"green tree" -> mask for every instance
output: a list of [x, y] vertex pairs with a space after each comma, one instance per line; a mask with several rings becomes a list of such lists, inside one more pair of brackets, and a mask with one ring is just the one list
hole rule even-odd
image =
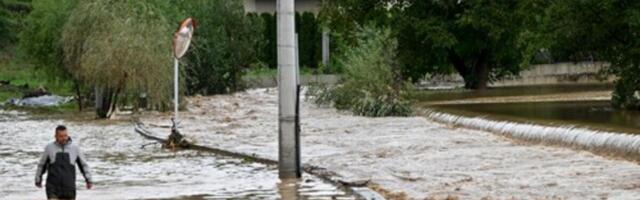
[[510, 75], [515, 75], [528, 64], [540, 44], [537, 42], [540, 37], [536, 30], [542, 18], [544, 2], [535, 0], [511, 1], [495, 1], [473, 0], [465, 1], [449, 0], [445, 1], [431, 0], [379, 0], [375, 1], [350, 0], [346, 1], [335, 1], [327, 4], [324, 18], [332, 30], [336, 30], [349, 43], [348, 31], [361, 24], [373, 21], [380, 26], [390, 27], [398, 41], [399, 59], [403, 67], [403, 75], [406, 80], [418, 81], [427, 73], [450, 73], [454, 70], [464, 78], [466, 88], [483, 89], [492, 81]]
[[23, 61], [34, 65], [36, 69], [44, 74], [54, 83], [73, 83], [75, 87], [76, 97], [77, 97], [78, 109], [82, 110], [84, 105], [83, 101], [85, 90], [77, 79], [74, 79], [69, 70], [64, 64], [62, 44], [60, 40], [63, 28], [71, 12], [75, 6], [77, 1], [73, 0], [58, 1], [38, 0], [34, 0], [32, 4], [33, 9], [24, 20], [24, 27], [19, 35], [18, 55]]
[[542, 20], [542, 13], [536, 13], [545, 6], [541, 2], [533, 1], [487, 1], [481, 0], [459, 1], [432, 1], [406, 0], [394, 9], [395, 22], [398, 26], [397, 31], [400, 46], [399, 50], [400, 59], [404, 66], [404, 75], [413, 80], [417, 80], [427, 72], [446, 73], [452, 68], [464, 78], [465, 88], [476, 89], [485, 89], [488, 83], [508, 75], [516, 75], [522, 68], [527, 66], [540, 44], [537, 42], [540, 37], [535, 28]]
[[277, 30], [276, 22], [276, 18], [275, 14], [269, 13], [263, 13], [259, 15], [262, 19], [264, 27], [263, 32], [263, 38], [264, 44], [260, 45], [259, 57], [260, 61], [264, 62], [269, 68], [277, 68], [277, 43], [276, 38], [277, 38], [276, 34]]
[[373, 0], [369, 1], [365, 0], [329, 0], [322, 1], [321, 8], [318, 15], [319, 29], [323, 31], [328, 30], [330, 35], [331, 41], [330, 49], [331, 53], [330, 62], [329, 66], [324, 66], [321, 70], [325, 73], [343, 73], [345, 66], [341, 65], [337, 58], [341, 55], [345, 54], [347, 50], [356, 45], [358, 40], [357, 33], [360, 28], [365, 24], [378, 27], [388, 27], [390, 19], [388, 11], [383, 0]]
[[321, 8], [318, 17], [322, 27], [331, 29], [332, 37], [338, 40], [337, 42], [345, 45], [346, 46], [355, 46], [358, 40], [357, 31], [365, 24], [372, 26], [382, 26], [389, 25], [390, 17], [386, 0], [331, 0], [327, 1], [322, 1]]
[[317, 68], [320, 61], [321, 55], [321, 33], [319, 28], [318, 23], [314, 14], [309, 12], [305, 12], [301, 13], [296, 13], [296, 27], [298, 35], [299, 53], [299, 62], [301, 67], [313, 68]]
[[185, 71], [187, 76], [186, 84], [189, 94], [215, 94], [232, 92], [243, 89], [241, 78], [247, 68], [252, 64], [257, 62], [257, 43], [262, 40], [262, 24], [258, 18], [251, 18], [246, 15], [241, 1], [235, 0], [186, 0], [182, 1], [176, 1], [175, 5], [184, 11], [184, 15], [194, 17], [199, 24], [195, 32], [191, 50], [186, 56], [186, 61]]
[[[11, 36], [10, 33], [10, 24], [9, 13], [4, 3], [4, 0], [0, 1], [0, 45], [5, 48], [6, 43], [8, 42], [8, 38]], [[1, 50], [5, 49], [3, 48], [2, 48]]]
[[31, 5], [30, 0], [0, 0], [0, 51], [4, 51], [8, 50], [8, 47], [12, 47], [17, 43], [18, 35], [24, 27], [24, 19], [29, 13], [32, 9]]
[[54, 78], [58, 78], [62, 79], [71, 78], [68, 70], [63, 63], [63, 48], [60, 40], [63, 28], [72, 10], [76, 4], [76, 0], [68, 0], [59, 2], [44, 0], [37, 0], [32, 2], [34, 10], [27, 16], [24, 29], [20, 34], [20, 41], [18, 50], [22, 56], [22, 59], [36, 65], [38, 69], [44, 70]]
[[618, 77], [612, 97], [612, 104], [616, 107], [630, 109], [640, 109], [640, 77], [636, 75], [640, 72], [640, 39], [637, 34], [640, 29], [640, 1], [602, 0], [559, 0], [552, 2], [547, 12], [549, 24], [547, 32], [551, 33], [551, 40], [571, 50], [572, 56], [583, 57], [587, 56], [597, 59], [601, 59], [610, 63], [608, 72]]
[[96, 88], [96, 94], [100, 99], [97, 111], [98, 117], [106, 118], [111, 115], [120, 99], [126, 99], [126, 96], [136, 96], [142, 93], [147, 93], [149, 101], [153, 104], [159, 104], [170, 99], [172, 66], [171, 41], [174, 28], [165, 17], [163, 10], [170, 6], [164, 1], [109, 0], [80, 0], [63, 28], [61, 40], [65, 65], [74, 78]]
[[[300, 67], [308, 68], [317, 68], [321, 57], [321, 34], [318, 20], [314, 14], [310, 12], [297, 12], [295, 16], [296, 26], [296, 33], [298, 34]], [[263, 13], [259, 15], [252, 13], [247, 14], [251, 18], [260, 18], [252, 22], [256, 22], [261, 23], [255, 26], [262, 26], [262, 40], [257, 45], [257, 54], [258, 60], [266, 65], [270, 68], [277, 68], [277, 57], [276, 53], [277, 49], [276, 26], [276, 16], [272, 13]]]

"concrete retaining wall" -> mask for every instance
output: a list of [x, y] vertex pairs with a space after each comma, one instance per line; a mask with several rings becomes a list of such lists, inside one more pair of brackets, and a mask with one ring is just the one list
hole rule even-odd
[[[598, 73], [610, 64], [603, 62], [587, 62], [573, 63], [562, 63], [533, 65], [528, 69], [521, 72], [519, 76], [509, 77], [489, 85], [495, 87], [510, 86], [541, 85], [566, 84], [601, 83], [610, 83], [615, 80], [615, 76], [603, 76]], [[437, 75], [424, 80], [418, 84], [418, 88], [441, 88], [464, 87], [464, 82], [461, 76], [457, 74], [449, 75]], [[336, 84], [340, 79], [340, 75], [305, 75], [301, 76], [301, 85], [307, 85], [313, 82], [328, 84]], [[242, 78], [249, 88], [277, 87], [277, 76], [271, 77], [249, 78]]]
[[[582, 62], [578, 63], [561, 63], [549, 64], [533, 65], [528, 69], [521, 72], [519, 76], [511, 77], [490, 84], [490, 86], [496, 87], [505, 86], [540, 85], [565, 84], [599, 83], [609, 83], [615, 80], [615, 76], [603, 76], [599, 74], [600, 71], [608, 66], [608, 63], [600, 62]], [[460, 87], [464, 86], [464, 82], [461, 76], [457, 74], [453, 74], [449, 75], [439, 75], [420, 82], [419, 87], [428, 88], [439, 88]]]

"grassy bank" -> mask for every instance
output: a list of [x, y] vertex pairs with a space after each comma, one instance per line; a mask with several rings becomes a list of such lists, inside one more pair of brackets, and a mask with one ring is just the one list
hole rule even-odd
[[[278, 71], [277, 69], [265, 68], [255, 68], [248, 71], [247, 72], [244, 76], [244, 78], [250, 79], [269, 78], [273, 77], [277, 77]], [[313, 74], [314, 69], [308, 68], [300, 68], [300, 75], [309, 75]]]
[[[2, 59], [4, 60], [0, 60], [0, 81], [9, 81], [11, 84], [0, 84], [0, 102], [5, 102], [10, 99], [15, 98], [21, 98], [25, 92], [32, 91], [40, 87], [44, 88], [50, 93], [62, 96], [72, 96], [74, 95], [72, 83], [62, 80], [57, 80], [53, 77], [48, 76], [45, 71], [37, 70], [35, 66], [12, 60]], [[73, 103], [53, 107], [39, 108], [20, 108], [9, 106], [6, 108], [23, 110], [35, 113], [53, 113], [77, 110], [77, 105]]]

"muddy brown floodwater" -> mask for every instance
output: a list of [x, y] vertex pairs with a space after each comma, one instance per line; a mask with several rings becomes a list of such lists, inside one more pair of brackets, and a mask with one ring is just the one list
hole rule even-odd
[[485, 91], [452, 90], [424, 91], [418, 92], [415, 96], [419, 106], [443, 112], [472, 117], [478, 116], [487, 117], [491, 119], [527, 123], [532, 123], [555, 126], [575, 126], [606, 131], [636, 134], [640, 133], [640, 111], [617, 109], [611, 106], [610, 102], [612, 86], [605, 84], [584, 84], [577, 85], [524, 86], [497, 88], [492, 88]]
[[66, 124], [74, 142], [79, 144], [84, 151], [93, 170], [95, 185], [93, 190], [85, 190], [82, 177], [78, 173], [78, 199], [84, 199], [356, 199], [355, 197], [331, 184], [316, 177], [305, 175], [300, 181], [279, 181], [276, 167], [197, 151], [181, 151], [175, 152], [162, 149], [159, 144], [154, 144], [135, 133], [132, 124], [123, 122], [111, 123], [82, 122], [45, 119], [35, 119], [21, 112], [0, 110], [0, 199], [45, 199], [44, 189], [35, 188], [33, 180], [38, 159], [45, 145], [53, 140], [53, 131], [57, 124]]

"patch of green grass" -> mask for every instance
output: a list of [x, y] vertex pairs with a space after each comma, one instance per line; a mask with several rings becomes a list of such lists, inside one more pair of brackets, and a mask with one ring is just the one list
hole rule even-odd
[[277, 69], [263, 68], [256, 68], [248, 71], [245, 75], [245, 77], [255, 78], [260, 77], [267, 77], [276, 76], [277, 74]]
[[[24, 89], [20, 87], [28, 84], [28, 90], [33, 90], [39, 87], [44, 87], [47, 91], [57, 95], [66, 96], [70, 96], [74, 95], [72, 87], [73, 85], [68, 81], [55, 81], [55, 77], [51, 77], [44, 72], [37, 70], [34, 66], [16, 61], [0, 59], [0, 80], [10, 81], [10, 85], [0, 85], [0, 102], [5, 102], [10, 99], [15, 98], [22, 98]], [[77, 104], [73, 102], [64, 105], [49, 107], [23, 107], [7, 106], [3, 109], [21, 110], [32, 114], [53, 115], [58, 114], [71, 113], [77, 110]]]
[[50, 77], [44, 72], [36, 69], [34, 66], [16, 61], [6, 60], [0, 60], [0, 80], [10, 81], [11, 86], [0, 86], [0, 102], [6, 101], [7, 99], [14, 98], [18, 98], [22, 96], [21, 91], [15, 88], [27, 85], [32, 90], [42, 86], [50, 92], [57, 95], [65, 96], [69, 96], [73, 95], [72, 84], [68, 81], [55, 80], [55, 77]]
[[4, 102], [12, 98], [16, 98], [21, 96], [22, 94], [18, 92], [6, 90], [4, 89], [0, 89], [0, 102]]
[[[262, 68], [255, 68], [248, 71], [245, 75], [246, 78], [254, 79], [257, 78], [272, 77], [276, 77], [278, 73], [278, 70], [264, 67], [260, 67]], [[300, 68], [300, 74], [303, 75], [309, 75], [313, 74], [314, 69], [306, 68]]]

